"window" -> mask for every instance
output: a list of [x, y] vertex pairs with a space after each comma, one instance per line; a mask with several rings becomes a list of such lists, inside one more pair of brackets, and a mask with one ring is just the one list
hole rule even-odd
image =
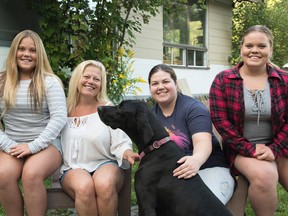
[[163, 54], [163, 61], [165, 64], [182, 66], [187, 67], [202, 67], [206, 66], [206, 58], [207, 50], [205, 42], [206, 16], [206, 11], [201, 4], [197, 4], [197, 0], [190, 0], [188, 4], [175, 3], [175, 7], [174, 10], [163, 9]]

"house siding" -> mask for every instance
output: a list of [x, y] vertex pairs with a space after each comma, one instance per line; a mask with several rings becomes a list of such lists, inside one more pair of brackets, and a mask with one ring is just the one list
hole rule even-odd
[[143, 27], [141, 33], [135, 33], [136, 40], [136, 44], [133, 48], [134, 53], [136, 58], [153, 59], [162, 61], [163, 49], [163, 28], [162, 9], [160, 9], [158, 14], [154, 17], [152, 17], [148, 24], [143, 24]]
[[208, 6], [208, 54], [209, 64], [225, 65], [229, 65], [228, 59], [231, 54], [232, 45], [231, 41], [232, 33], [232, 4], [223, 3], [220, 1], [210, 0]]
[[[232, 7], [231, 0], [207, 0], [207, 37], [206, 39], [208, 51], [207, 56], [207, 68], [185, 68], [173, 67], [177, 75], [178, 79], [185, 80], [189, 87], [193, 95], [201, 94], [206, 94], [209, 92], [210, 86], [216, 74], [221, 71], [230, 67], [228, 60], [231, 52]], [[134, 77], [141, 77], [147, 81], [148, 74], [151, 68], [155, 65], [163, 62], [163, 21], [162, 8], [159, 14], [151, 19], [149, 24], [143, 24], [141, 34], [136, 33], [136, 43], [133, 49], [135, 53], [134, 66]], [[138, 85], [142, 90], [138, 97], [146, 97], [150, 95], [148, 83], [147, 85], [142, 83]]]
[[0, 47], [0, 71], [2, 71], [5, 67], [5, 63], [6, 59], [9, 49], [9, 47]]

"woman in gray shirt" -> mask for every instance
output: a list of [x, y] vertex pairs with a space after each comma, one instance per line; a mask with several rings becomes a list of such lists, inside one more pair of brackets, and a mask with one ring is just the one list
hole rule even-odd
[[52, 174], [61, 164], [62, 160], [60, 143], [57, 138], [60, 132], [66, 123], [67, 115], [65, 96], [61, 82], [57, 76], [55, 76], [48, 61], [44, 46], [39, 36], [34, 32], [29, 30], [25, 30], [16, 35], [11, 45], [6, 64], [6, 70], [0, 73], [0, 107], [1, 119], [4, 124], [4, 129], [0, 131], [0, 202], [4, 209], [5, 215], [24, 216], [24, 206], [21, 192], [18, 186], [18, 182], [21, 177], [24, 194], [24, 198], [26, 210], [29, 216], [44, 216], [46, 213], [47, 197], [43, 180]]

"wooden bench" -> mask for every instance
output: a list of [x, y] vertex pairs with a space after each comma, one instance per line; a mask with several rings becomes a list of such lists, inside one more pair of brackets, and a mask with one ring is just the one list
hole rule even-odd
[[[47, 189], [48, 200], [47, 201], [47, 208], [50, 209], [64, 209], [75, 208], [75, 204], [73, 199], [64, 192], [61, 187], [58, 178], [59, 180], [60, 173], [58, 169], [51, 177], [51, 187]], [[129, 169], [124, 171], [125, 179], [122, 189], [119, 194], [118, 209], [118, 216], [130, 216], [131, 214], [131, 168]]]

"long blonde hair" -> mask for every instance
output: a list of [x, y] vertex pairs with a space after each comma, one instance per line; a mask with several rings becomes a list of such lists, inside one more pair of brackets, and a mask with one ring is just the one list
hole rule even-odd
[[86, 67], [91, 65], [96, 67], [100, 69], [101, 73], [101, 88], [99, 92], [95, 98], [95, 100], [100, 101], [106, 102], [110, 102], [107, 95], [106, 78], [106, 71], [104, 66], [101, 62], [93, 60], [86, 60], [79, 64], [74, 70], [70, 79], [69, 84], [68, 96], [67, 99], [68, 113], [70, 113], [72, 109], [74, 109], [79, 102], [80, 96], [79, 87], [80, 89], [80, 80], [86, 68]]
[[7, 58], [6, 63], [6, 70], [1, 73], [0, 78], [0, 97], [4, 102], [5, 105], [4, 110], [1, 115], [8, 111], [10, 107], [14, 107], [16, 103], [16, 94], [19, 86], [20, 78], [19, 72], [17, 64], [17, 60], [16, 56], [19, 45], [24, 38], [30, 37], [34, 41], [36, 49], [36, 65], [33, 73], [31, 78], [32, 80], [29, 89], [31, 104], [35, 110], [42, 109], [42, 103], [45, 93], [45, 84], [44, 79], [46, 75], [54, 75], [51, 67], [43, 44], [41, 39], [38, 34], [30, 30], [24, 30], [16, 35], [12, 42]]

